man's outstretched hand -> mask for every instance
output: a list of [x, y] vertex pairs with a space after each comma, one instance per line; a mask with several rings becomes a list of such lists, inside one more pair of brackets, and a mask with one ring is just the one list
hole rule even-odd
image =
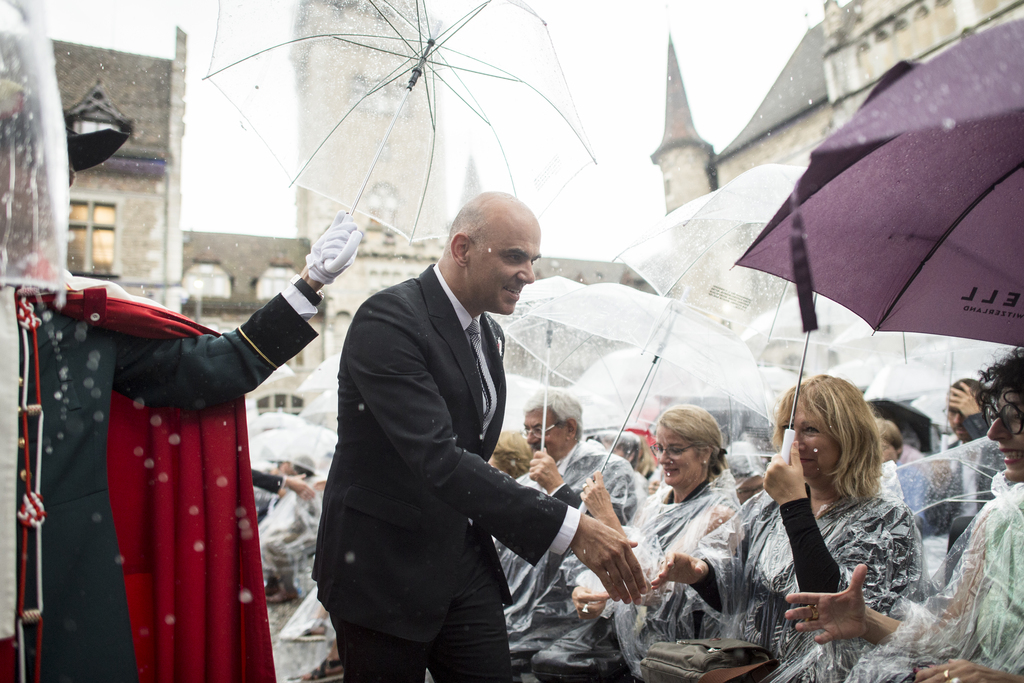
[[632, 550], [637, 544], [629, 540], [619, 532], [613, 530], [587, 515], [582, 515], [575, 535], [570, 545], [575, 554], [602, 582], [611, 600], [639, 603], [649, 588], [643, 571]]

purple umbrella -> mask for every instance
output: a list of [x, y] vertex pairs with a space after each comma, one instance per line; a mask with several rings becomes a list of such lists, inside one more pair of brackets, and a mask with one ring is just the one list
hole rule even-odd
[[1015, 21], [973, 35], [925, 64], [900, 63], [887, 73], [852, 119], [811, 153], [811, 164], [787, 202], [737, 263], [794, 281], [790, 237], [802, 220], [815, 291], [852, 309], [875, 329], [940, 334], [1017, 345], [1024, 342], [1024, 270], [1016, 260], [1024, 251], [1024, 21]]

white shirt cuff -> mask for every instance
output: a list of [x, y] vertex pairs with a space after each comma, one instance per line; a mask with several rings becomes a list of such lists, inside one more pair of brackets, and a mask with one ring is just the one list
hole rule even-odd
[[553, 553], [560, 555], [565, 553], [575, 535], [579, 525], [581, 514], [578, 508], [568, 506], [561, 528], [548, 550]]
[[282, 296], [291, 306], [304, 320], [308, 321], [317, 313], [317, 309], [294, 285], [289, 284], [287, 288], [282, 291]]

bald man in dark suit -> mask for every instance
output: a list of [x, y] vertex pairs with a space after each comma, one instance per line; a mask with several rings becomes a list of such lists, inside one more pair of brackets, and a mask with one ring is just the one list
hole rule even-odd
[[339, 374], [339, 442], [325, 492], [314, 572], [321, 602], [327, 607], [338, 630], [347, 681], [406, 681], [421, 683], [428, 668], [436, 681], [510, 681], [511, 671], [502, 605], [511, 599], [491, 536], [533, 563], [549, 551], [563, 553], [571, 549], [604, 580], [612, 599], [639, 600], [647, 585], [626, 538], [542, 492], [526, 488], [486, 463], [499, 435], [504, 408], [503, 333], [485, 313], [511, 314], [524, 286], [535, 281], [532, 264], [539, 257], [540, 227], [532, 212], [512, 195], [486, 192], [465, 206], [454, 221], [442, 259], [419, 276], [374, 295], [360, 307], [347, 334]]

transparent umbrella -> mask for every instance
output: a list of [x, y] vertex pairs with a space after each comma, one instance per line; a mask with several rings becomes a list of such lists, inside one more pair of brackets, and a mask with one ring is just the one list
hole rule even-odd
[[624, 348], [601, 357], [583, 372], [569, 389], [576, 395], [591, 395], [601, 397], [611, 410], [598, 411], [595, 416], [585, 409], [585, 423], [588, 429], [619, 427], [624, 415], [630, 414], [630, 423], [651, 427], [666, 408], [681, 403], [699, 405], [712, 413], [730, 443], [746, 438], [764, 442], [770, 422], [766, 416], [743, 404], [718, 387], [702, 380], [671, 362], [662, 362], [648, 380], [652, 365], [651, 355], [638, 348]]
[[319, 426], [307, 425], [299, 427], [288, 427], [265, 431], [251, 438], [249, 444], [250, 452], [254, 458], [269, 461], [286, 460], [296, 455], [305, 454], [312, 456], [315, 461], [321, 462], [331, 458], [337, 444], [337, 433]]
[[326, 390], [307, 404], [299, 414], [299, 417], [311, 424], [321, 426], [336, 431], [338, 422], [338, 391], [334, 390]]
[[770, 397], [750, 350], [733, 332], [678, 301], [649, 294], [618, 284], [602, 283], [569, 293], [535, 309], [508, 328], [507, 335], [550, 369], [552, 384], [571, 385], [581, 379], [590, 368], [613, 352], [628, 349], [643, 352], [649, 365], [646, 374], [622, 393], [633, 393], [632, 404], [622, 417], [625, 426], [650, 384], [651, 378], [660, 375], [659, 366], [680, 372], [721, 392], [724, 397], [768, 419]]
[[673, 211], [651, 228], [617, 257], [636, 271], [661, 295], [677, 298], [716, 317], [749, 327], [760, 314], [778, 309], [787, 283], [783, 279], [756, 271], [731, 267], [775, 213], [780, 203], [789, 195], [804, 169], [796, 166], [762, 165], [745, 172], [717, 191], [700, 197]]
[[[290, 181], [361, 211], [413, 240], [447, 234], [446, 199], [449, 167], [463, 173], [471, 157], [488, 188], [513, 192], [539, 214], [579, 170], [594, 160], [559, 65], [544, 21], [519, 0], [352, 0], [343, 2], [221, 0], [216, 43], [207, 78], [228, 97], [272, 152]], [[370, 201], [358, 204], [376, 163], [388, 179], [387, 188], [371, 188]], [[414, 201], [394, 201], [397, 192]]]
[[6, 2], [0, 15], [0, 30], [4, 34], [0, 46], [0, 173], [4, 186], [0, 211], [0, 284], [27, 285], [56, 291], [59, 305], [64, 301], [63, 273], [66, 265], [68, 211], [68, 153], [60, 98], [53, 66], [52, 45], [46, 36], [42, 3]]
[[965, 519], [956, 524], [958, 518], [968, 518], [974, 515], [986, 501], [992, 498], [990, 491], [993, 477], [1006, 468], [996, 443], [986, 438], [981, 438], [952, 449], [900, 466], [896, 470], [904, 499], [919, 518], [929, 569], [934, 570], [939, 566], [950, 545], [950, 532], [962, 531]]
[[299, 386], [296, 391], [300, 393], [309, 392], [319, 392], [332, 391], [337, 392], [341, 353], [337, 353], [330, 356], [318, 365]]

